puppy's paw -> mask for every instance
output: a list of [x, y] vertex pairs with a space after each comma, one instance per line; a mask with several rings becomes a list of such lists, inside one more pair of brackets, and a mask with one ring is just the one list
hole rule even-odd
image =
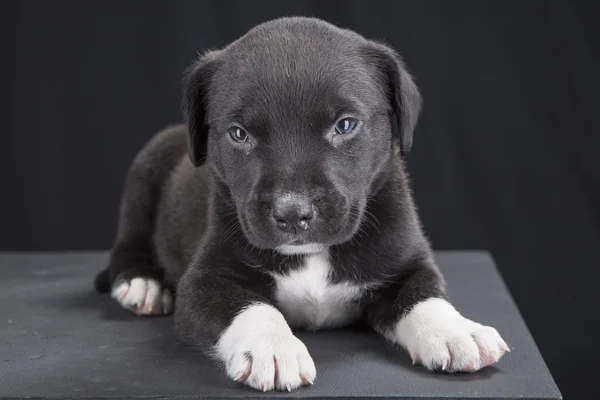
[[497, 362], [509, 348], [495, 328], [479, 324], [460, 315], [450, 303], [441, 299], [431, 299], [416, 305], [398, 324], [395, 334], [398, 341], [409, 351], [414, 363], [420, 363], [429, 370], [451, 372], [473, 372]]
[[159, 315], [171, 313], [173, 308], [173, 300], [172, 295], [169, 289], [163, 288], [159, 282], [153, 279], [137, 277], [127, 281], [117, 281], [113, 286], [111, 296], [123, 307], [139, 315]]
[[313, 384], [316, 377], [316, 369], [313, 361], [306, 347], [291, 331], [280, 312], [273, 307], [268, 305], [260, 304], [249, 307], [236, 316], [231, 324], [220, 339], [217, 348], [218, 354], [225, 362], [228, 376], [237, 382], [244, 383], [253, 388], [263, 391], [281, 390], [286, 391], [291, 391], [305, 384]]
[[255, 337], [234, 350], [227, 365], [227, 374], [236, 381], [244, 383], [256, 389], [264, 391], [279, 390], [291, 391], [305, 384], [313, 384], [316, 374], [315, 365], [305, 346], [300, 340], [290, 333], [284, 334], [275, 333], [262, 337]]

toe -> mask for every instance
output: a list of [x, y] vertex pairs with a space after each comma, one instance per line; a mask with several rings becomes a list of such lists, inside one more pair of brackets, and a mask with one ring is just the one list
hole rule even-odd
[[298, 373], [302, 384], [308, 384], [313, 385], [317, 375], [316, 371], [316, 367], [313, 360], [304, 344], [301, 341], [302, 349], [297, 356], [298, 369]]
[[299, 368], [299, 376], [302, 384], [306, 384], [313, 385], [316, 378], [316, 369], [312, 360], [309, 356], [310, 361], [306, 360], [307, 361], [301, 361]]
[[285, 354], [281, 352], [275, 355], [274, 360], [276, 369], [275, 378], [275, 383], [278, 390], [290, 391], [302, 385], [302, 381], [300, 376], [299, 365], [294, 354]]
[[448, 371], [451, 363], [451, 355], [447, 345], [443, 340], [434, 339], [429, 342], [421, 344], [421, 348], [415, 353], [415, 358], [419, 360], [424, 367], [432, 371]]
[[149, 315], [162, 313], [162, 307], [161, 288], [159, 283], [153, 280], [147, 280], [147, 288], [144, 303], [143, 313]]
[[253, 359], [251, 372], [246, 382], [252, 387], [265, 392], [273, 390], [275, 386], [275, 366], [273, 356], [265, 354], [257, 357], [253, 354]]
[[128, 291], [130, 286], [128, 282], [126, 280], [114, 285], [112, 292], [111, 293], [111, 297], [121, 303], [123, 302], [123, 300], [127, 294]]
[[145, 279], [141, 278], [135, 278], [130, 281], [130, 286], [128, 291], [122, 302], [123, 306], [129, 308], [134, 308], [138, 310], [142, 310], [143, 308], [146, 295], [147, 287], [147, 283]]
[[275, 361], [276, 365], [276, 372], [275, 377], [276, 385], [277, 389], [290, 391], [301, 385], [302, 382], [299, 374], [298, 365], [296, 361], [292, 363], [287, 360], [282, 360], [280, 357], [279, 362], [276, 357]]
[[481, 367], [485, 367], [495, 363], [499, 360], [504, 352], [501, 348], [495, 336], [492, 331], [496, 330], [489, 327], [482, 327], [474, 332], [472, 336], [479, 349], [481, 363]]
[[246, 382], [251, 372], [252, 366], [252, 362], [251, 357], [247, 354], [240, 354], [233, 357], [228, 364], [227, 368], [228, 374], [234, 381], [242, 383]]
[[449, 339], [447, 343], [451, 358], [451, 362], [449, 368], [450, 372], [473, 372], [480, 369], [481, 365], [479, 351], [479, 349], [475, 341], [470, 335], [466, 334]]

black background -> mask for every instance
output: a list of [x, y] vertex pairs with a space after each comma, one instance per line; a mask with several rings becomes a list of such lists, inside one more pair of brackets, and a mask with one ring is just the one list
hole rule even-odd
[[600, 238], [600, 162], [597, 155], [600, 120], [596, 95], [600, 92], [600, 35], [595, 2], [519, 1], [180, 1], [53, 1], [7, 1], [0, 12], [1, 78], [0, 195], [0, 250], [108, 249], [114, 236], [120, 191], [128, 164], [142, 144], [156, 131], [180, 120], [181, 71], [195, 58], [197, 51], [223, 46], [264, 20], [285, 15], [314, 15], [393, 45], [405, 58], [426, 99], [408, 163], [417, 203], [427, 232], [437, 249], [490, 249], [537, 342], [565, 398], [582, 398], [591, 388], [600, 363], [597, 294], [600, 260], [596, 247]]

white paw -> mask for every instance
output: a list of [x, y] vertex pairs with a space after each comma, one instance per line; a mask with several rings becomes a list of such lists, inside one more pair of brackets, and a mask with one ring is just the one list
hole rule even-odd
[[173, 308], [173, 302], [172, 295], [169, 289], [162, 289], [160, 283], [152, 279], [137, 277], [128, 282], [127, 281], [117, 282], [113, 287], [111, 295], [123, 307], [139, 315], [152, 315], [169, 314]]
[[225, 362], [228, 376], [238, 382], [244, 383], [253, 388], [264, 391], [279, 390], [291, 391], [305, 384], [313, 384], [316, 377], [316, 369], [313, 361], [306, 347], [298, 338], [294, 336], [281, 313], [274, 307], [264, 304], [257, 304], [248, 307], [234, 318], [232, 322], [222, 335], [216, 347], [217, 355]]
[[497, 362], [509, 348], [497, 331], [492, 327], [482, 325], [464, 317], [447, 301], [440, 299], [430, 299], [416, 305], [398, 324], [394, 333], [395, 339], [407, 349], [413, 359], [413, 363], [419, 363], [431, 370], [439, 370], [449, 372], [473, 372]]

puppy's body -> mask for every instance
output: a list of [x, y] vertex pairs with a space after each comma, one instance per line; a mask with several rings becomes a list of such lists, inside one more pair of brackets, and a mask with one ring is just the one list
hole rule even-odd
[[399, 58], [391, 49], [315, 19], [285, 18], [261, 25], [226, 48], [203, 56], [187, 73], [185, 102], [188, 125], [169, 128], [152, 139], [134, 160], [124, 190], [118, 233], [108, 269], [97, 277], [97, 288], [109, 290], [122, 305], [140, 314], [170, 313], [172, 306], [171, 292], [177, 290], [175, 320], [178, 336], [223, 360], [231, 377], [259, 389], [292, 389], [315, 380], [316, 370], [306, 348], [289, 328], [325, 329], [365, 321], [384, 337], [407, 348], [414, 360], [433, 370], [472, 371], [497, 361], [507, 348], [496, 331], [462, 317], [448, 302], [444, 283], [422, 230], [413, 204], [402, 158], [409, 149], [420, 104], [418, 91]]

